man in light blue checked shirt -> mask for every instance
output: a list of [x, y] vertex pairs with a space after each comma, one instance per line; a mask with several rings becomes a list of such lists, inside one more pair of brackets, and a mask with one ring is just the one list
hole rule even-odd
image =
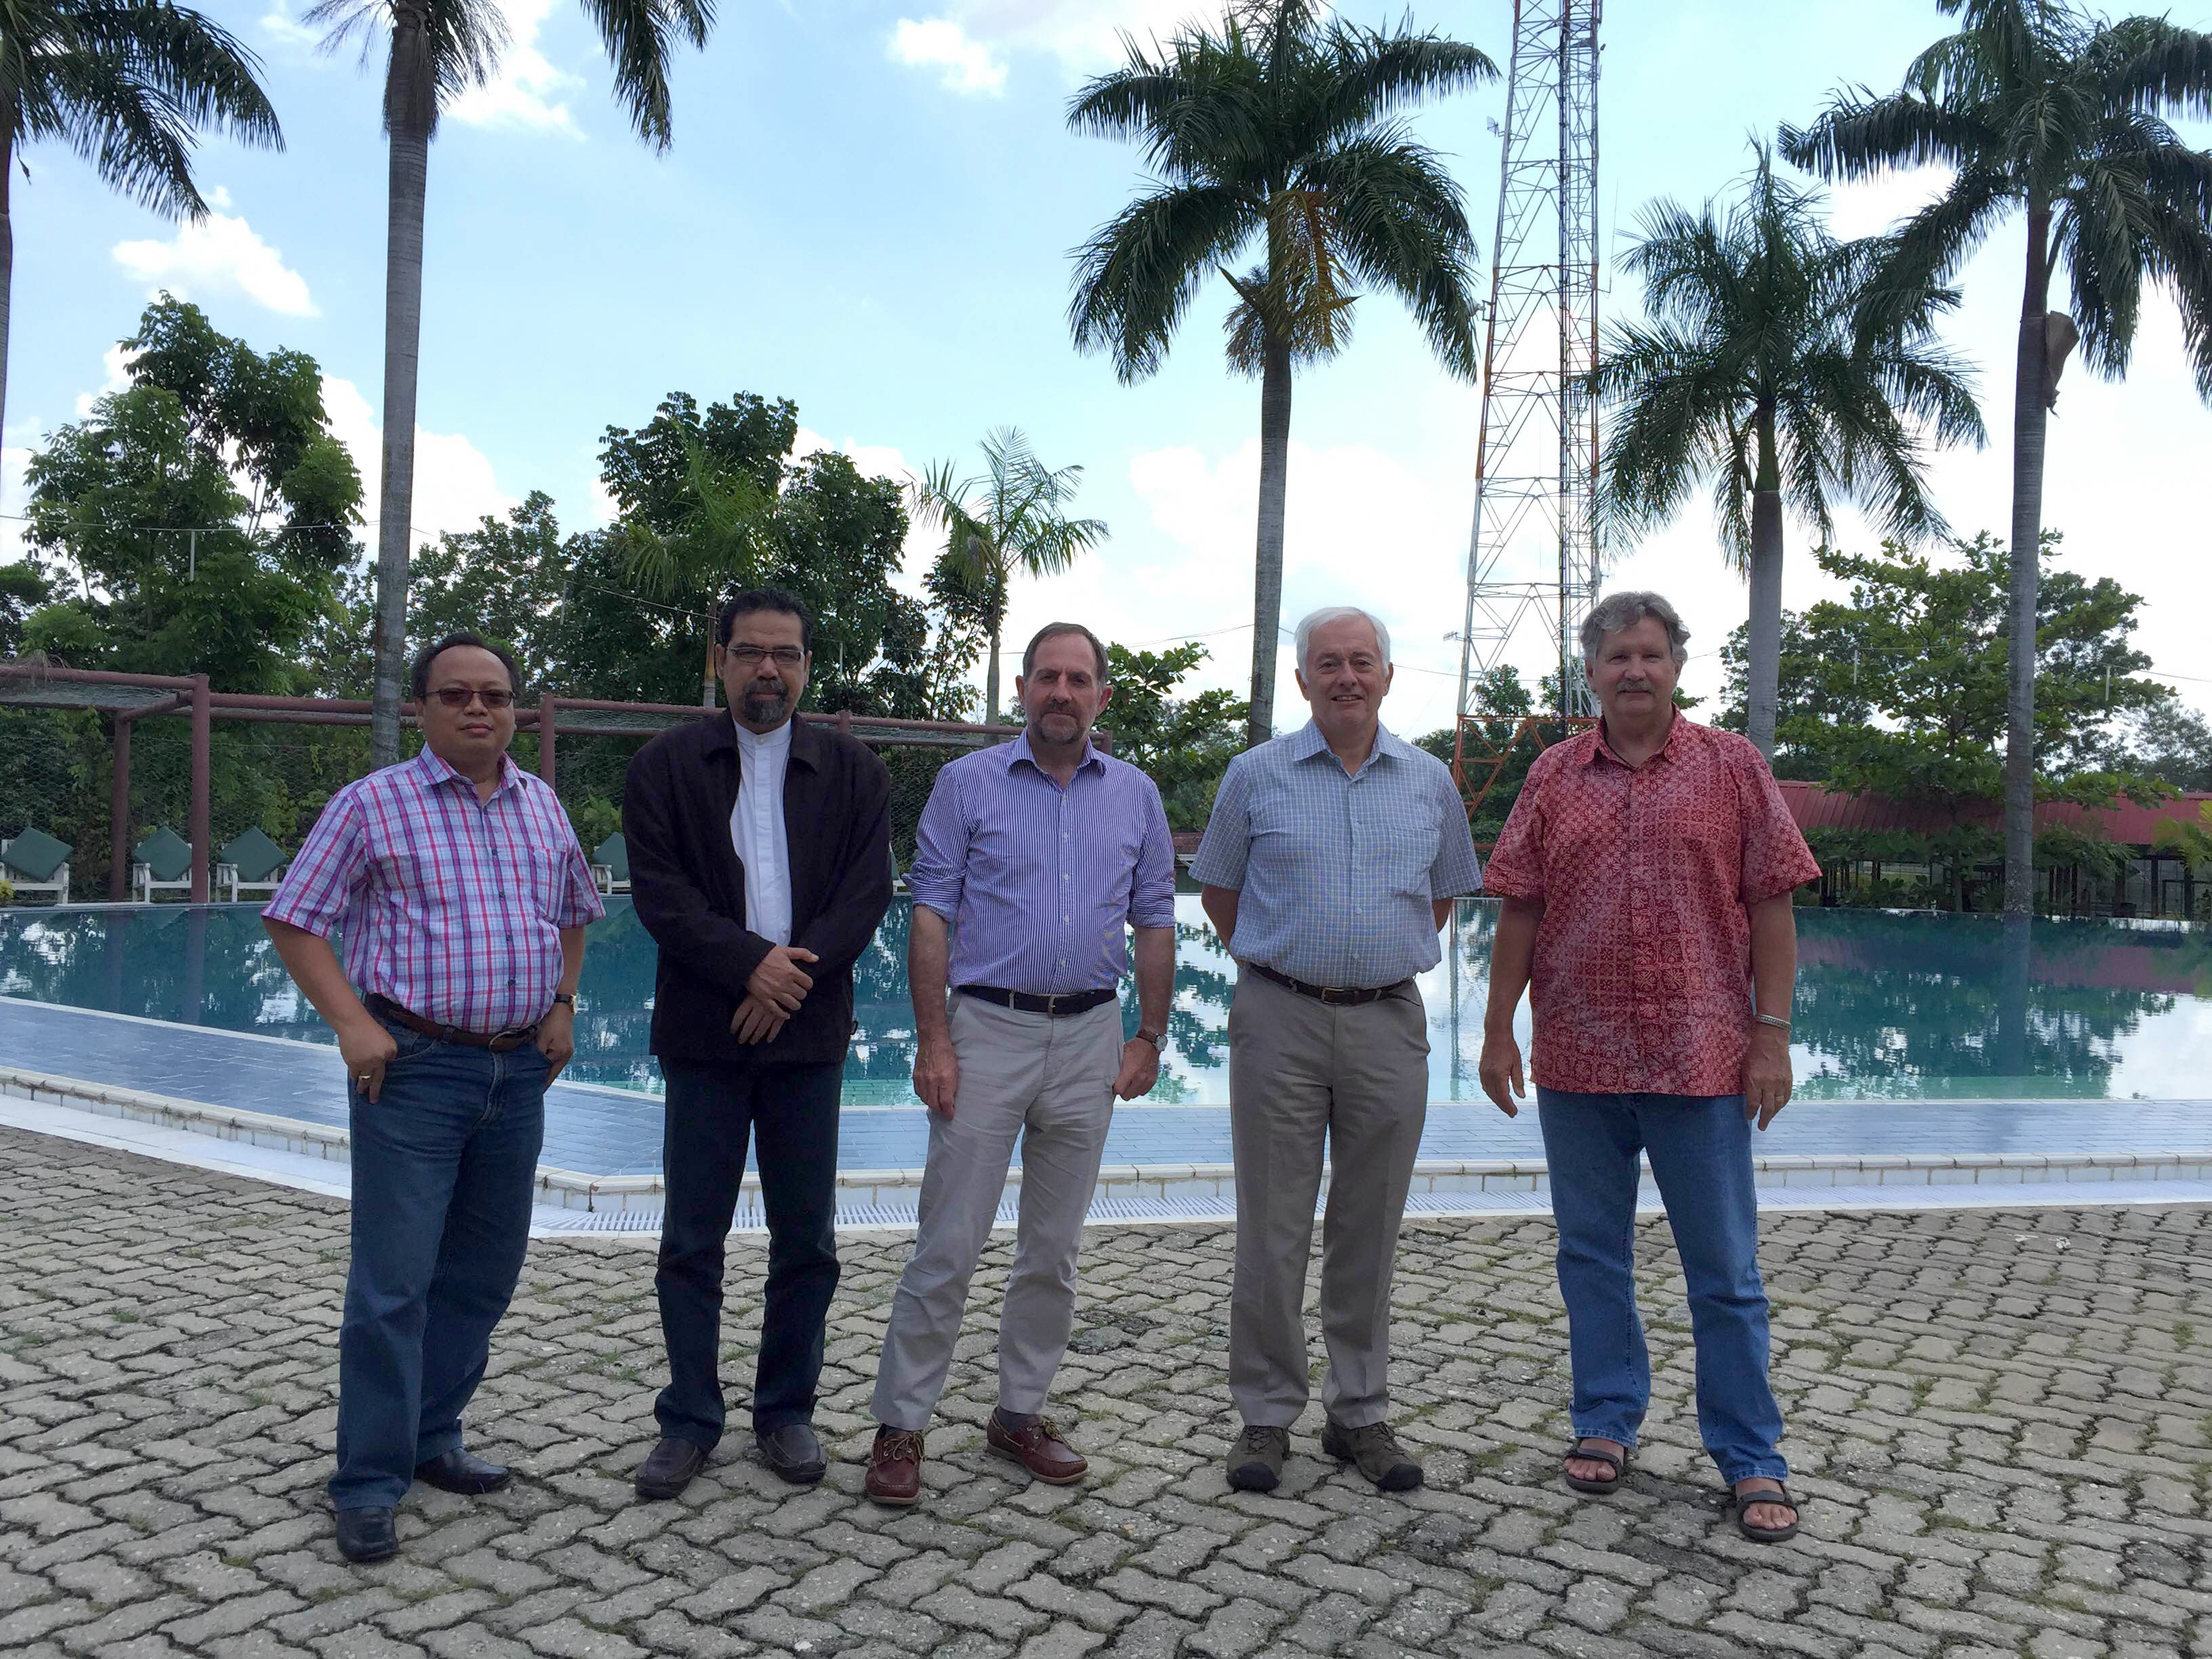
[[[1134, 1099], [1154, 1085], [1173, 979], [1173, 848], [1159, 793], [1149, 777], [1090, 743], [1091, 724], [1109, 699], [1105, 651], [1086, 628], [1055, 623], [1030, 641], [1015, 687], [1027, 721], [1019, 738], [957, 759], [940, 770], [918, 830], [908, 967], [916, 1026], [915, 1091], [930, 1111], [930, 1140], [914, 1249], [895, 1295], [871, 1409], [879, 1423], [864, 1488], [875, 1503], [902, 1507], [920, 1501], [924, 1433], [949, 1370], [971, 1276], [1000, 1203], [1018, 1137], [1023, 1159], [1016, 1250], [999, 1330], [1000, 1402], [987, 1427], [987, 1446], [1052, 1485], [1079, 1481], [1088, 1465], [1042, 1414], [1071, 1331], [1079, 1242], [1115, 1099]], [[1140, 1029], [1125, 1042], [1118, 1000], [1134, 930]]]
[[1244, 1425], [1227, 1458], [1232, 1487], [1273, 1489], [1310, 1391], [1303, 1303], [1325, 1141], [1333, 1170], [1323, 1230], [1320, 1318], [1330, 1361], [1324, 1385], [1322, 1448], [1389, 1492], [1418, 1486], [1423, 1474], [1387, 1424], [1389, 1299], [1395, 1243], [1425, 1119], [1428, 1090], [1426, 1016], [1413, 976], [1439, 963], [1438, 933], [1457, 896], [1478, 890], [1481, 878], [1462, 798], [1444, 765], [1381, 727], [1378, 709], [1392, 680], [1388, 630], [1364, 611], [1338, 607], [1313, 613], [1297, 629], [1297, 682], [1314, 713], [1305, 727], [1238, 755], [1224, 774], [1194, 868], [1206, 912], [1241, 969], [1230, 1018], [1231, 1119], [1238, 1215], [1230, 1335], [1230, 1389]]

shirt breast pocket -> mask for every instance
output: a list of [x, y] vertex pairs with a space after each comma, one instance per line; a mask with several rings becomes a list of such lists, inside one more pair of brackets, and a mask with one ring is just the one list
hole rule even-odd
[[1432, 820], [1426, 823], [1408, 823], [1392, 827], [1385, 843], [1382, 864], [1391, 891], [1425, 898], [1430, 897], [1431, 873], [1437, 859], [1440, 841], [1440, 826]]
[[455, 895], [453, 878], [444, 861], [430, 854], [404, 849], [394, 849], [376, 854], [372, 861], [376, 885], [395, 903], [414, 909], [434, 908], [452, 901]]

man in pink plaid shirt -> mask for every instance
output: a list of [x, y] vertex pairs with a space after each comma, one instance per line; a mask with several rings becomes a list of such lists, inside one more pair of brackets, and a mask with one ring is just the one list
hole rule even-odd
[[[511, 657], [473, 635], [456, 635], [424, 650], [414, 663], [413, 690], [426, 746], [417, 757], [356, 781], [331, 798], [264, 916], [276, 948], [297, 984], [336, 1033], [349, 1076], [352, 1166], [351, 1258], [341, 1329], [337, 1468], [330, 1484], [341, 1552], [355, 1561], [379, 1560], [396, 1552], [395, 1507], [413, 1480], [474, 1496], [505, 1485], [509, 1472], [464, 1449], [461, 1415], [487, 1365], [491, 1333], [509, 1304], [524, 1260], [546, 1089], [574, 1053], [573, 1012], [588, 923], [604, 913], [582, 852], [553, 790], [507, 757], [520, 680]], [[343, 968], [329, 940], [343, 932]]]

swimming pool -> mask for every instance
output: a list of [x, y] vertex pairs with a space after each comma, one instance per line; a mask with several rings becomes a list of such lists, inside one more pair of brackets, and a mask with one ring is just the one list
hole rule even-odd
[[[2174, 928], [2089, 921], [2037, 923], [2030, 973], [2007, 994], [1995, 917], [1800, 908], [1800, 969], [1792, 1052], [1801, 1096], [1809, 1099], [2162, 1098], [2203, 1097], [2205, 1055], [2212, 1053], [2212, 938]], [[173, 906], [0, 911], [0, 994], [143, 1018], [318, 1042], [331, 1040], [269, 948], [255, 906]], [[659, 1076], [646, 1050], [656, 951], [625, 897], [592, 927], [580, 1000], [573, 1080], [658, 1093]], [[1179, 897], [1177, 987], [1156, 1102], [1215, 1105], [1227, 1101], [1226, 1016], [1235, 975], [1192, 896]], [[1431, 1022], [1432, 1100], [1474, 1100], [1494, 903], [1462, 900], [1445, 933], [1445, 961], [1420, 981]], [[908, 1104], [914, 1040], [903, 965], [909, 908], [896, 903], [856, 974], [856, 1034], [845, 1074], [851, 1104]], [[1124, 992], [1124, 1024], [1136, 1026], [1134, 992]]]

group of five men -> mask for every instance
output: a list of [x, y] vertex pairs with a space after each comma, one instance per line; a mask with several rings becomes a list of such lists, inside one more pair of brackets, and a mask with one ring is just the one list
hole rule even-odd
[[[1225, 1456], [1232, 1487], [1273, 1488], [1310, 1391], [1304, 1301], [1326, 1156], [1319, 1320], [1328, 1354], [1321, 1449], [1391, 1492], [1423, 1479], [1389, 1421], [1389, 1302], [1395, 1244], [1427, 1112], [1427, 1018], [1415, 977], [1439, 962], [1438, 933], [1460, 895], [1500, 895], [1480, 1077], [1503, 1111], [1526, 1092], [1513, 1016], [1527, 988], [1575, 1382], [1563, 1477], [1600, 1496], [1621, 1486], [1650, 1391], [1632, 1280], [1638, 1155], [1647, 1152], [1685, 1264], [1697, 1345], [1699, 1423], [1747, 1536], [1771, 1542], [1795, 1534], [1767, 1359], [1748, 1134], [1788, 1101], [1792, 888], [1818, 872], [1756, 750], [1677, 714], [1671, 696], [1687, 630], [1656, 594], [1608, 598], [1583, 628], [1583, 657], [1604, 720], [1538, 757], [1484, 876], [1449, 769], [1379, 723], [1393, 675], [1387, 629], [1361, 610], [1322, 610], [1296, 630], [1297, 676], [1312, 720], [1231, 763], [1192, 868], [1206, 913], [1240, 969], [1228, 1027], [1237, 1217], [1227, 1383], [1241, 1425]], [[498, 647], [463, 635], [429, 646], [414, 667], [424, 750], [335, 795], [264, 916], [285, 964], [337, 1034], [350, 1079], [355, 1187], [333, 1498], [340, 1550], [360, 1561], [395, 1551], [394, 1510], [411, 1481], [483, 1493], [509, 1475], [463, 1448], [461, 1418], [523, 1264], [545, 1089], [569, 1059], [585, 925], [603, 912], [586, 862], [550, 787], [513, 764], [516, 666]], [[926, 1434], [951, 1363], [970, 1285], [1019, 1151], [1018, 1212], [987, 1446], [1047, 1483], [1079, 1481], [1087, 1462], [1043, 1413], [1073, 1327], [1079, 1247], [1115, 1104], [1153, 1088], [1173, 994], [1175, 851], [1157, 787], [1091, 738], [1112, 695], [1104, 647], [1080, 624], [1053, 623], [1030, 641], [1016, 683], [1023, 732], [943, 767], [916, 831], [908, 949], [918, 1094], [930, 1126], [915, 1242], [893, 1298], [874, 1386], [866, 1496], [895, 1507], [921, 1500]], [[714, 655], [729, 706], [649, 741], [631, 763], [623, 810], [635, 908], [659, 950], [651, 1040], [665, 1081], [665, 1204], [656, 1284], [670, 1370], [638, 1492], [672, 1498], [702, 1470], [725, 1430], [720, 1357], [725, 1248], [752, 1146], [770, 1242], [751, 1407], [759, 1456], [786, 1480], [820, 1480], [829, 1461], [811, 1425], [838, 1267], [834, 1224], [840, 1085], [853, 1023], [853, 974], [894, 896], [889, 775], [871, 749], [797, 714], [811, 665], [811, 617], [790, 594], [757, 588], [725, 605]], [[1133, 941], [1139, 1023], [1126, 1034], [1120, 1001]]]

